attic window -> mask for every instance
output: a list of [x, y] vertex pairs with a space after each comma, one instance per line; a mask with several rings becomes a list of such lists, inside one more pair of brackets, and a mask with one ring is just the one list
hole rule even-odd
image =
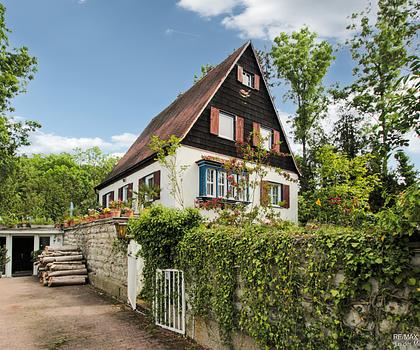
[[272, 138], [273, 133], [271, 129], [266, 129], [268, 128], [261, 127], [260, 130], [262, 146], [265, 150], [270, 151], [273, 145]]
[[219, 135], [217, 136], [230, 140], [234, 140], [234, 117], [223, 112], [220, 112], [219, 117]]
[[254, 88], [254, 74], [252, 74], [246, 71], [243, 71], [243, 79], [242, 77], [243, 84], [251, 88]]

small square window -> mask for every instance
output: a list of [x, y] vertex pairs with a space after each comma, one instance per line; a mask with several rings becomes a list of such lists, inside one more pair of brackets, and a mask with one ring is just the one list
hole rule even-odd
[[225, 138], [230, 140], [234, 140], [234, 117], [230, 115], [220, 112], [219, 117], [219, 137]]
[[272, 136], [273, 134], [271, 129], [269, 129], [261, 127], [260, 132], [262, 140], [261, 141], [262, 148], [263, 148], [268, 151], [270, 151], [272, 148]]
[[243, 84], [251, 88], [254, 88], [254, 75], [248, 72], [244, 71], [243, 72], [243, 78], [242, 80]]

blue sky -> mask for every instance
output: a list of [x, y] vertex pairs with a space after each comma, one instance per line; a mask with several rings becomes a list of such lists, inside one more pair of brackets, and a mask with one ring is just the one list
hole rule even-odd
[[[86, 147], [97, 145], [111, 153], [124, 152], [134, 139], [154, 116], [167, 106], [178, 94], [191, 86], [194, 74], [199, 72], [203, 63], [217, 64], [246, 40], [251, 39], [257, 48], [270, 47], [270, 39], [282, 30], [291, 31], [305, 24], [333, 43], [342, 42], [346, 35], [346, 16], [363, 8], [367, 2], [363, 0], [325, 0], [318, 2], [307, 0], [286, 1], [278, 0], [170, 0], [150, 1], [128, 0], [2, 0], [7, 9], [6, 18], [8, 27], [12, 29], [10, 40], [13, 46], [26, 45], [39, 60], [38, 73], [28, 87], [28, 92], [15, 99], [16, 116], [39, 121], [44, 128], [33, 137], [33, 146], [27, 151], [40, 152], [68, 151], [77, 146]], [[351, 79], [351, 59], [346, 51], [340, 50], [326, 80], [327, 85], [334, 82], [348, 83]], [[282, 103], [282, 88], [273, 91], [280, 114], [285, 117], [294, 110], [292, 105]], [[413, 144], [411, 154], [419, 164], [420, 147]]]

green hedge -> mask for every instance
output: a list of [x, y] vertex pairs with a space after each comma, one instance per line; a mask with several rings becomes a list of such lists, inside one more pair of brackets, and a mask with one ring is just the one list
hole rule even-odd
[[[407, 240], [373, 232], [365, 232], [342, 228], [328, 227], [306, 230], [288, 225], [281, 227], [269, 227], [258, 225], [238, 227], [214, 225], [189, 231], [179, 244], [178, 266], [185, 271], [194, 314], [215, 319], [219, 324], [224, 340], [229, 344], [231, 332], [236, 329], [243, 330], [264, 348], [289, 349], [365, 349], [368, 343], [372, 343], [382, 349], [390, 347], [392, 342], [392, 333], [410, 333], [420, 326], [420, 313], [419, 282], [415, 271], [411, 265]], [[345, 321], [354, 301], [361, 305], [355, 308], [362, 321], [357, 328]], [[408, 305], [407, 312], [403, 315], [389, 307], [391, 301]], [[393, 321], [387, 330], [385, 320]], [[338, 271], [345, 278], [337, 279]]]

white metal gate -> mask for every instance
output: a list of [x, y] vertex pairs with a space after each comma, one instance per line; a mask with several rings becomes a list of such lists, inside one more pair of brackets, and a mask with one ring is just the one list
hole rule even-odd
[[131, 240], [127, 252], [128, 267], [127, 286], [127, 295], [129, 303], [134, 311], [136, 308], [136, 304], [138, 291], [138, 262], [136, 254], [137, 254], [139, 248], [138, 244]]
[[158, 269], [156, 272], [156, 285], [154, 305], [155, 321], [157, 325], [167, 329], [181, 334], [185, 334], [185, 292], [183, 271], [172, 269]]

